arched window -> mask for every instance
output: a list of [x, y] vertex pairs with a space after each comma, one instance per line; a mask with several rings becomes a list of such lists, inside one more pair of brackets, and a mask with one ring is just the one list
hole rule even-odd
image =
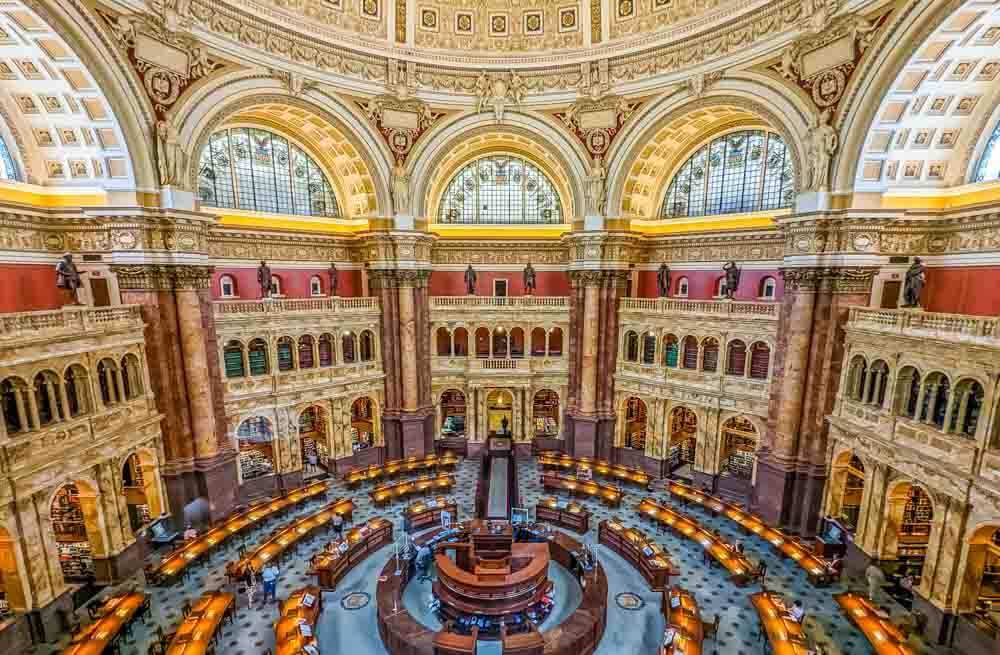
[[951, 423], [946, 430], [970, 437], [975, 437], [976, 429], [983, 404], [984, 394], [983, 387], [975, 380], [965, 379], [958, 382], [953, 395], [952, 404]]
[[330, 333], [325, 333], [320, 336], [318, 345], [319, 357], [319, 365], [322, 367], [327, 367], [334, 364], [334, 344], [333, 337]]
[[450, 356], [452, 353], [452, 348], [451, 335], [446, 327], [439, 327], [436, 333], [436, 348], [437, 356]]
[[468, 331], [463, 327], [458, 327], [454, 333], [454, 356], [467, 356], [469, 351], [468, 341], [469, 339]]
[[246, 376], [244, 361], [244, 354], [243, 345], [239, 342], [234, 340], [229, 342], [224, 348], [223, 352], [225, 376], [228, 378], [238, 378]]
[[562, 346], [563, 334], [561, 328], [555, 326], [549, 333], [549, 341], [548, 356], [561, 356], [562, 352]]
[[750, 367], [750, 378], [755, 379], [767, 379], [769, 374], [770, 352], [770, 347], [766, 344], [762, 342], [756, 342], [751, 346]]
[[693, 336], [687, 336], [683, 342], [682, 363], [682, 367], [686, 369], [697, 369], [698, 365], [698, 340]]
[[360, 336], [360, 361], [372, 361], [374, 358], [374, 334], [369, 330], [364, 330]]
[[924, 382], [923, 405], [921, 409], [921, 416], [923, 421], [931, 423], [939, 429], [943, 430], [945, 417], [950, 396], [950, 379], [942, 373], [935, 372], [928, 375]]
[[973, 182], [979, 182], [988, 181], [1000, 179], [1000, 122], [998, 122], [984, 150], [977, 167]]
[[298, 354], [299, 368], [304, 369], [312, 368], [316, 365], [313, 354], [314, 340], [311, 335], [304, 335], [299, 338], [298, 345]]
[[453, 177], [443, 193], [438, 210], [438, 222], [476, 224], [563, 223], [560, 199], [554, 185], [540, 169], [527, 160], [509, 155], [493, 155], [470, 162]]
[[322, 296], [323, 294], [322, 282], [319, 276], [314, 275], [310, 279], [310, 292], [312, 296]]
[[897, 379], [896, 390], [896, 413], [902, 416], [917, 420], [917, 403], [919, 395], [921, 376], [920, 371], [911, 366], [907, 366], [901, 370]]
[[342, 337], [342, 343], [343, 363], [356, 363], [357, 359], [355, 350], [356, 338], [355, 334], [349, 331], [344, 333]]
[[223, 298], [233, 298], [237, 297], [236, 284], [234, 279], [228, 275], [224, 275], [220, 277], [220, 293]]
[[334, 190], [319, 165], [297, 145], [290, 143], [283, 137], [262, 129], [244, 127], [224, 129], [213, 134], [201, 155], [199, 172], [198, 193], [202, 202], [210, 206], [299, 215], [335, 217], [341, 216]]
[[625, 336], [625, 342], [624, 344], [625, 348], [624, 357], [625, 361], [634, 362], [638, 360], [638, 335], [632, 331], [628, 331]]
[[675, 295], [678, 297], [685, 298], [688, 296], [689, 284], [687, 277], [682, 277], [678, 279], [676, 293]]
[[715, 372], [718, 370], [719, 346], [718, 342], [715, 338], [709, 337], [703, 341], [702, 346], [703, 350], [702, 357], [702, 370], [706, 372]]
[[747, 350], [746, 345], [743, 341], [737, 339], [729, 342], [726, 370], [726, 375], [737, 376], [745, 376], [746, 372], [746, 354]]
[[790, 154], [779, 135], [761, 130], [743, 130], [718, 137], [703, 146], [682, 165], [670, 183], [661, 208], [661, 217], [668, 218], [746, 212], [789, 207], [794, 199], [794, 174]]
[[281, 278], [277, 275], [272, 274], [271, 281], [271, 288], [272, 286], [271, 295], [274, 296], [279, 296], [283, 295]]
[[126, 399], [134, 399], [143, 394], [141, 369], [139, 360], [136, 355], [129, 353], [121, 359], [122, 383]]
[[727, 291], [728, 287], [726, 277], [721, 277], [717, 279], [715, 287], [715, 298], [722, 298], [727, 296]]
[[664, 339], [664, 365], [671, 368], [676, 368], [678, 364], [679, 349], [678, 344], [678, 338], [672, 334], [668, 334]]
[[90, 412], [92, 408], [90, 396], [89, 377], [86, 370], [80, 364], [73, 364], [64, 372], [63, 382], [67, 398], [69, 416], [73, 418]]
[[488, 329], [484, 327], [479, 327], [475, 332], [475, 352], [477, 358], [488, 358], [490, 355], [490, 333]]
[[651, 332], [643, 334], [642, 341], [642, 364], [655, 364], [656, 335]]
[[278, 339], [276, 348], [277, 356], [278, 370], [282, 372], [290, 371], [295, 368], [295, 364], [293, 352], [293, 340], [289, 337], [282, 337]]
[[772, 277], [768, 276], [761, 281], [760, 290], [760, 298], [770, 300], [775, 298], [776, 292], [776, 280]]
[[37, 409], [41, 427], [60, 421], [63, 410], [61, 404], [59, 384], [60, 378], [51, 371], [43, 371], [36, 375], [34, 381], [34, 389]]
[[0, 138], [0, 179], [15, 181], [20, 181], [21, 179], [18, 169], [10, 153], [4, 140]]
[[525, 341], [523, 328], [515, 327], [510, 330], [510, 356], [513, 358], [524, 358], [524, 341]]
[[261, 339], [255, 339], [249, 344], [248, 351], [249, 372], [251, 376], [264, 375], [268, 374], [270, 368], [268, 358], [268, 350], [266, 342]]
[[496, 358], [506, 359], [508, 356], [508, 335], [506, 329], [501, 326], [493, 331], [492, 338], [493, 357]]
[[97, 374], [102, 402], [105, 406], [120, 402], [121, 395], [118, 378], [119, 374], [117, 365], [112, 359], [105, 359], [98, 363]]
[[531, 332], [530, 340], [531, 356], [546, 356], [546, 333], [543, 327], [536, 327]]
[[242, 481], [246, 481], [273, 474], [274, 468], [273, 427], [268, 417], [256, 416], [245, 420], [239, 425], [237, 433], [238, 458], [240, 469], [240, 477]]

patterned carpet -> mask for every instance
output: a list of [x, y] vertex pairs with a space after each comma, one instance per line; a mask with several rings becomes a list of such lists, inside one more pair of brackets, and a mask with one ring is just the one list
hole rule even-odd
[[[747, 595], [760, 589], [758, 585], [738, 589], [719, 569], [705, 566], [699, 546], [639, 521], [632, 507], [646, 493], [634, 488], [618, 511], [593, 502], [583, 501], [594, 514], [590, 532], [581, 538], [593, 546], [607, 573], [609, 582], [608, 627], [596, 655], [654, 655], [663, 629], [659, 595], [650, 591], [642, 577], [626, 562], [597, 543], [597, 526], [601, 519], [615, 517], [650, 534], [665, 547], [682, 574], [670, 580], [694, 592], [706, 620], [719, 613], [722, 619], [717, 642], [705, 642], [705, 653], [745, 655], [767, 652], [756, 636], [758, 622]], [[742, 536], [730, 521], [693, 510], [693, 514], [729, 539], [743, 538], [750, 560], [765, 560], [768, 565], [768, 588], [782, 593], [787, 601], [801, 599], [807, 611], [806, 632], [829, 655], [865, 655], [873, 652], [863, 635], [848, 623], [831, 596], [849, 588], [860, 591], [864, 588], [862, 580], [848, 580], [843, 584], [819, 590], [808, 583], [803, 572], [790, 561], [780, 560], [762, 540]], [[317, 633], [323, 654], [385, 655], [376, 630], [374, 596], [377, 573], [393, 551], [391, 546], [365, 560], [340, 583], [336, 592], [324, 594], [324, 609]], [[171, 633], [179, 623], [184, 600], [194, 601], [205, 591], [226, 587], [224, 562], [236, 558], [238, 544], [234, 541], [227, 550], [199, 565], [184, 583], [164, 588], [152, 588], [152, 615], [147, 624], [135, 624], [131, 641], [121, 643], [121, 655], [145, 655], [158, 626]], [[259, 655], [273, 648], [273, 625], [278, 615], [278, 604], [248, 606], [246, 594], [240, 594], [235, 623], [225, 626], [216, 652], [220, 655]], [[327, 543], [325, 536], [305, 545], [283, 566], [278, 588], [279, 599], [314, 580], [305, 574], [310, 557]], [[349, 491], [333, 479], [330, 498], [349, 496], [355, 501], [354, 523], [379, 515], [393, 520], [397, 535], [401, 533], [403, 503], [379, 510], [373, 507], [366, 490]], [[457, 466], [455, 494], [461, 519], [473, 516], [479, 460], [465, 459]], [[522, 506], [531, 508], [543, 494], [534, 458], [521, 458], [517, 466]], [[59, 642], [35, 647], [31, 655], [52, 655], [65, 649], [70, 638], [67, 634]], [[617, 595], [628, 592], [645, 602], [639, 609], [624, 609], [615, 602]], [[341, 603], [349, 594], [370, 594], [371, 603], [347, 610]], [[911, 641], [918, 653], [944, 654], [947, 650]], [[256, 543], [274, 526], [267, 526], [244, 538], [249, 547]], [[299, 509], [295, 516], [305, 516], [321, 507], [317, 502]], [[895, 619], [906, 611], [885, 597]], [[98, 604], [117, 589], [107, 589], [89, 603]], [[82, 625], [89, 621], [83, 607], [77, 613]], [[142, 584], [141, 575], [121, 587]], [[361, 597], [351, 596], [346, 605], [360, 604]], [[668, 495], [660, 492], [653, 494], [669, 505]]]

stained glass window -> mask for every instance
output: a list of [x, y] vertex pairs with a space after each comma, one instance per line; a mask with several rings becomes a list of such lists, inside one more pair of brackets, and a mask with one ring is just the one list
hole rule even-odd
[[0, 179], [6, 180], [19, 181], [20, 178], [17, 167], [3, 139], [0, 139]]
[[559, 196], [549, 178], [533, 164], [521, 158], [505, 155], [495, 155], [473, 161], [460, 170], [447, 185], [439, 206], [438, 219], [440, 223], [487, 224], [551, 223], [560, 224], [563, 220]]
[[993, 132], [984, 150], [979, 162], [974, 180], [974, 182], [980, 182], [1000, 179], [1000, 123], [998, 123]]
[[334, 191], [319, 165], [306, 153], [283, 137], [268, 131], [255, 128], [231, 128], [221, 130], [212, 135], [201, 156], [198, 193], [202, 202], [210, 206], [298, 215], [340, 217], [340, 211]]
[[744, 130], [721, 136], [704, 145], [689, 158], [675, 175], [668, 188], [660, 214], [664, 218], [748, 212], [789, 207], [794, 200], [794, 172], [790, 155], [780, 135], [762, 130]]

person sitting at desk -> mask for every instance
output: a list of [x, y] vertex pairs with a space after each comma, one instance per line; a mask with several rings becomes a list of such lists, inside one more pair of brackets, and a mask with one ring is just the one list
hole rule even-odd
[[418, 548], [416, 561], [419, 572], [421, 576], [427, 576], [427, 573], [431, 559], [432, 553], [430, 548], [426, 543]]
[[830, 577], [839, 578], [843, 569], [843, 559], [839, 556], [835, 556], [830, 560], [828, 561], [826, 566]]
[[183, 539], [186, 541], [192, 541], [196, 539], [198, 534], [191, 523], [188, 523], [185, 530], [183, 534]]
[[338, 537], [342, 537], [343, 523], [343, 519], [342, 515], [338, 513], [334, 513], [332, 520], [332, 526]]
[[789, 611], [789, 615], [798, 623], [802, 623], [805, 617], [805, 611], [801, 601], [796, 599], [793, 603], [792, 607]]

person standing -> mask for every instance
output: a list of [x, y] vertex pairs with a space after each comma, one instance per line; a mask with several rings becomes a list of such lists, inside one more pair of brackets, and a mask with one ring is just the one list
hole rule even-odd
[[872, 562], [866, 569], [865, 576], [868, 584], [869, 594], [869, 599], [873, 602], [877, 602], [877, 596], [881, 588], [885, 581], [885, 576], [882, 570], [876, 563]]
[[338, 538], [342, 537], [343, 523], [343, 516], [339, 513], [335, 513], [332, 521], [332, 525], [334, 530], [337, 534]]
[[272, 600], [276, 600], [276, 586], [280, 571], [276, 564], [271, 562], [262, 570], [261, 575], [263, 583], [263, 602], [267, 603], [269, 596]]

